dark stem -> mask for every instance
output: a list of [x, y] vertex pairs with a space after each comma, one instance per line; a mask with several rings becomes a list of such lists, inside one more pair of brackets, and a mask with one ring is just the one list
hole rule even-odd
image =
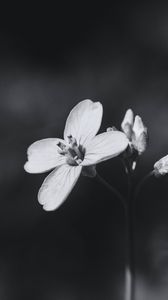
[[126, 258], [126, 271], [125, 296], [125, 300], [134, 300], [135, 286], [135, 271], [134, 250], [134, 222], [135, 224], [134, 216], [135, 218], [133, 191], [132, 179], [132, 175], [131, 171], [128, 169], [127, 175], [128, 181], [128, 195], [127, 199], [126, 216], [126, 251], [127, 249]]
[[134, 191], [132, 183], [132, 173], [129, 168], [126, 167], [126, 171], [128, 180], [128, 196], [127, 200], [126, 221], [126, 248], [128, 252], [127, 254], [126, 273], [126, 285], [125, 296], [125, 300], [134, 300], [135, 298], [135, 247], [134, 240], [135, 220], [135, 205], [136, 201], [135, 201], [141, 189], [148, 179], [153, 175], [153, 171], [149, 173], [140, 181], [135, 190], [135, 193]]
[[120, 199], [124, 207], [125, 216], [126, 220], [126, 232], [125, 236], [126, 248], [126, 272], [125, 277], [126, 275], [125, 286], [125, 300], [134, 300], [134, 277], [135, 273], [134, 266], [134, 230], [133, 232], [134, 226], [134, 215], [133, 198], [133, 194], [132, 177], [131, 170], [130, 172], [128, 167], [125, 168], [127, 174], [128, 184], [128, 195], [127, 199], [115, 188], [112, 186], [107, 182], [98, 174], [96, 175], [96, 179], [100, 182], [107, 188], [115, 195]]
[[126, 208], [126, 200], [124, 196], [114, 187], [111, 185], [103, 178], [97, 173], [96, 176], [96, 180], [102, 184], [107, 188], [119, 199], [120, 199], [120, 200], [124, 207], [125, 210]]
[[136, 201], [136, 199], [137, 199], [140, 192], [142, 188], [147, 181], [154, 173], [154, 171], [152, 171], [150, 172], [141, 179], [141, 180], [137, 185], [135, 189], [134, 197]]

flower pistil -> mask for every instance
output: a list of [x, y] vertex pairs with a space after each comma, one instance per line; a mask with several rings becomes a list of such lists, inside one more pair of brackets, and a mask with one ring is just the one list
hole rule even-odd
[[84, 148], [80, 145], [78, 146], [76, 139], [71, 135], [70, 135], [66, 138], [68, 138], [68, 145], [65, 144], [61, 142], [58, 142], [57, 146], [60, 148], [58, 150], [60, 154], [66, 156], [67, 160], [66, 159], [67, 164], [71, 165], [72, 166], [76, 166], [81, 164], [84, 158], [85, 151]]

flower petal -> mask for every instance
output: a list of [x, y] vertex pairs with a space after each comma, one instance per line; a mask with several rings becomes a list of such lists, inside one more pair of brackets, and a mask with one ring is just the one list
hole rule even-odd
[[71, 135], [77, 140], [77, 143], [81, 145], [85, 145], [88, 141], [89, 140], [95, 136], [98, 131], [100, 127], [102, 118], [103, 110], [102, 106], [100, 102], [94, 102], [88, 99], [80, 102], [72, 109], [67, 119], [64, 132], [64, 138], [67, 142], [68, 141], [67, 137]]
[[128, 140], [125, 134], [119, 131], [109, 131], [95, 136], [86, 148], [86, 151], [84, 161], [80, 164], [84, 166], [96, 164], [102, 161], [109, 159], [118, 155], [126, 149], [128, 145]]
[[45, 139], [37, 141], [30, 145], [27, 151], [28, 159], [29, 160], [25, 163], [24, 168], [28, 173], [42, 173], [50, 170], [56, 167], [57, 166], [64, 164], [66, 161], [66, 157], [58, 153], [59, 147], [57, 146], [58, 142], [66, 143], [63, 140], [55, 138], [47, 138], [49, 139]]
[[39, 203], [43, 205], [44, 210], [50, 211], [53, 210], [57, 209], [66, 199], [73, 188], [81, 172], [82, 168], [81, 166], [74, 167], [72, 166], [66, 165], [62, 165], [54, 170], [47, 176], [42, 185], [39, 191], [38, 195], [38, 199]]

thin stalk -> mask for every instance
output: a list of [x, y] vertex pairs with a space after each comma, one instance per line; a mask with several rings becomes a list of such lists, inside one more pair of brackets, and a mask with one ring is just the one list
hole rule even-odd
[[150, 172], [142, 178], [138, 184], [137, 184], [134, 195], [135, 200], [136, 200], [142, 188], [147, 181], [154, 173], [154, 171], [152, 171]]
[[115, 195], [120, 199], [122, 204], [123, 204], [125, 214], [126, 224], [126, 232], [125, 236], [126, 248], [126, 259], [125, 280], [125, 300], [134, 300], [134, 234], [133, 230], [134, 226], [133, 218], [134, 214], [133, 207], [133, 191], [131, 173], [127, 167], [126, 169], [125, 168], [127, 174], [128, 184], [128, 195], [127, 199], [114, 187], [112, 186], [107, 182], [98, 174], [96, 175], [96, 179], [107, 188]]
[[119, 200], [120, 198], [120, 200], [124, 207], [125, 210], [126, 208], [126, 202], [125, 198], [116, 188], [111, 185], [103, 178], [97, 173], [96, 176], [97, 181], [98, 181], [111, 191]]
[[153, 175], [153, 171], [149, 173], [140, 181], [135, 190], [135, 193], [134, 191], [132, 183], [132, 174], [130, 170], [126, 166], [126, 170], [128, 181], [128, 191], [126, 221], [126, 243], [127, 247], [126, 248], [128, 251], [127, 255], [126, 272], [125, 277], [126, 275], [125, 296], [125, 300], [134, 300], [135, 298], [135, 250], [134, 239], [135, 217], [135, 201], [141, 189], [148, 179]]
[[128, 170], [127, 174], [128, 182], [128, 194], [127, 199], [126, 220], [126, 249], [127, 251], [126, 256], [125, 285], [125, 300], [134, 300], [135, 286], [135, 274], [134, 253], [134, 219], [133, 192], [132, 179], [132, 175], [130, 171]]

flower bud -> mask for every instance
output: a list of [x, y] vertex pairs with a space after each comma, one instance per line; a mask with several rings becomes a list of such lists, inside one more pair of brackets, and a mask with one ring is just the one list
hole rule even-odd
[[128, 109], [121, 124], [121, 127], [123, 131], [126, 135], [129, 140], [130, 140], [132, 135], [132, 131], [134, 115], [132, 110], [130, 109]]
[[155, 177], [162, 176], [168, 173], [168, 155], [167, 155], [163, 157], [154, 164], [154, 175], [157, 176]]
[[141, 118], [137, 115], [135, 118], [134, 125], [133, 124], [132, 142], [133, 146], [140, 156], [146, 149], [147, 145], [148, 134], [147, 133], [147, 129], [144, 125]]

